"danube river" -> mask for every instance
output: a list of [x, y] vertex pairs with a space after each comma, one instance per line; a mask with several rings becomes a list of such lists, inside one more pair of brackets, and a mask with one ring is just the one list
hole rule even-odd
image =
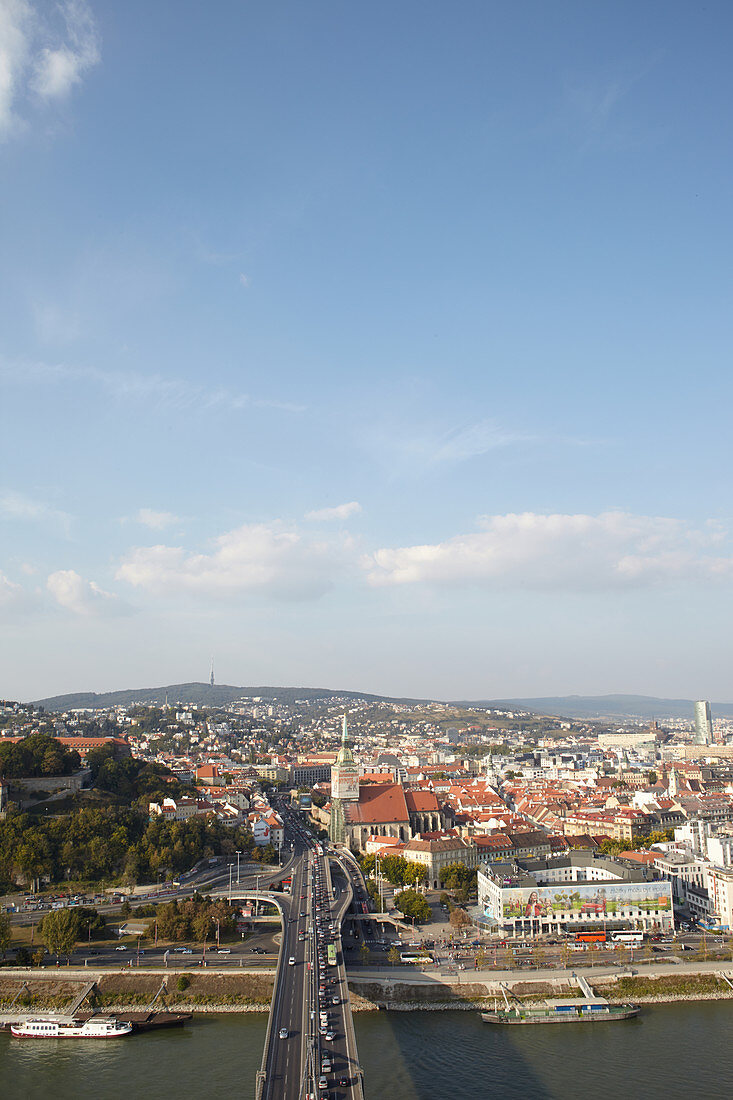
[[[477, 1012], [372, 1013], [356, 1016], [357, 1041], [364, 1068], [367, 1100], [543, 1100], [590, 1097], [596, 1100], [643, 1097], [647, 1100], [716, 1100], [733, 1092], [733, 1001], [646, 1006], [638, 1020], [602, 1025], [494, 1027], [482, 1023]], [[133, 1100], [143, 1097], [250, 1100], [261, 1056], [266, 1022], [265, 1015], [204, 1016], [184, 1029], [107, 1042], [23, 1041], [0, 1034], [0, 1097], [9, 1100]]]

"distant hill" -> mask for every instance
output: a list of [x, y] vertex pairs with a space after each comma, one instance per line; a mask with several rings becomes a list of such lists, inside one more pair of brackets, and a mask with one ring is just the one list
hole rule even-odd
[[35, 706], [42, 706], [49, 711], [66, 711], [85, 708], [96, 709], [119, 705], [125, 706], [137, 703], [164, 704], [166, 700], [171, 704], [207, 706], [217, 708], [246, 697], [259, 697], [267, 701], [291, 704], [300, 699], [325, 700], [332, 698], [343, 698], [373, 702], [378, 701], [412, 703], [420, 701], [411, 699], [396, 699], [360, 692], [313, 688], [289, 688], [266, 686], [253, 686], [241, 687], [204, 683], [187, 683], [151, 688], [131, 689], [104, 693], [86, 692], [64, 694], [32, 701]]
[[[692, 719], [694, 715], [694, 701], [683, 699], [666, 699], [646, 696], [614, 694], [594, 697], [572, 696], [504, 699], [475, 702], [471, 705], [510, 709], [517, 708], [538, 714], [572, 718], [602, 719], [637, 718], [646, 719], [685, 718]], [[733, 703], [711, 703], [713, 716], [724, 717], [733, 716]]]
[[[55, 711], [89, 708], [93, 709], [138, 703], [164, 704], [166, 700], [172, 704], [220, 707], [246, 697], [259, 697], [263, 700], [291, 704], [300, 699], [323, 700], [338, 698], [375, 702], [418, 704], [429, 700], [387, 697], [362, 692], [318, 688], [212, 685], [205, 683], [188, 683], [151, 688], [131, 689], [104, 693], [86, 692], [65, 694], [34, 701], [34, 705]], [[452, 701], [457, 706], [526, 710], [534, 714], [569, 718], [618, 720], [626, 718], [659, 719], [693, 718], [695, 703], [691, 700], [617, 694], [601, 696], [571, 696]], [[733, 704], [711, 703], [713, 716], [733, 717]]]

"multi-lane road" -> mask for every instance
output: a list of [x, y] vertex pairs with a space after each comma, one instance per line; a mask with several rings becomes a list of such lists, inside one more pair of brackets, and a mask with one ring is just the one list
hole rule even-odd
[[[297, 857], [293, 872], [291, 897], [283, 900], [283, 937], [264, 1055], [256, 1092], [257, 1100], [304, 1100], [327, 1097], [342, 1100], [363, 1100], [363, 1083], [356, 1047], [340, 938], [340, 923], [352, 896], [350, 886], [335, 898], [326, 854], [290, 815], [287, 822], [294, 838]], [[337, 961], [329, 962], [329, 949]]]

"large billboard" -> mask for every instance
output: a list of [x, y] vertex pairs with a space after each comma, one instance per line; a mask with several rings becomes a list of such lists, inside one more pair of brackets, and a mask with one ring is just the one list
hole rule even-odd
[[567, 886], [558, 885], [518, 889], [506, 889], [502, 891], [503, 919], [508, 921], [525, 918], [537, 919], [567, 914], [566, 920], [600, 917], [616, 918], [625, 915], [624, 911], [632, 908], [646, 913], [671, 912], [671, 893], [670, 884], [666, 882], [607, 883], [602, 884]]

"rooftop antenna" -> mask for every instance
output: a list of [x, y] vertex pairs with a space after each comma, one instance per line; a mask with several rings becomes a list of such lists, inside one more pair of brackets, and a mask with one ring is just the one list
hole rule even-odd
[[215, 683], [214, 670], [214, 661], [213, 654], [211, 660], [210, 681], [210, 685], [213, 687]]

